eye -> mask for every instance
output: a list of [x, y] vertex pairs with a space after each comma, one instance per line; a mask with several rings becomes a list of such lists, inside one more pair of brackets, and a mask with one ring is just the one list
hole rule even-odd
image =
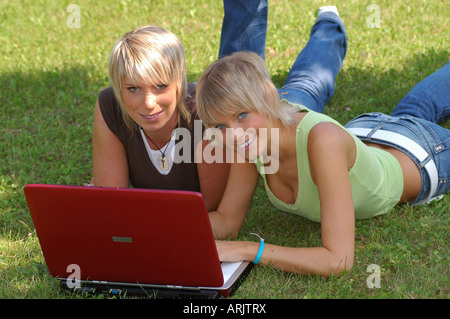
[[134, 93], [140, 90], [138, 87], [130, 86], [131, 87], [127, 87], [127, 91], [128, 90], [133, 93]]
[[221, 130], [222, 131], [225, 127], [225, 125], [223, 124], [218, 124], [220, 125], [216, 125], [215, 128]]
[[168, 87], [166, 86], [168, 85], [162, 84], [157, 84], [159, 85], [155, 85], [155, 88], [158, 90], [163, 90]]
[[239, 119], [245, 119], [247, 117], [248, 113], [247, 112], [243, 112], [241, 113], [236, 117]]

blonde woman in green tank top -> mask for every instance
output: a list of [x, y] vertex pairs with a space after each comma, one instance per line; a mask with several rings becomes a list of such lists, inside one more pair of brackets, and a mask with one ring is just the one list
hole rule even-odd
[[[425, 146], [415, 143], [407, 132], [383, 131], [363, 137], [362, 133], [366, 132], [367, 124], [359, 122], [362, 127], [348, 129], [327, 116], [299, 104], [306, 104], [315, 99], [302, 98], [302, 94], [310, 94], [317, 88], [310, 84], [309, 90], [305, 90], [304, 81], [292, 73], [303, 69], [293, 67], [286, 84], [281, 90], [275, 89], [262, 58], [252, 53], [240, 52], [219, 60], [208, 67], [197, 83], [197, 106], [200, 117], [216, 141], [234, 151], [227, 187], [217, 210], [210, 213], [210, 220], [217, 239], [234, 238], [240, 231], [250, 205], [260, 174], [264, 181], [269, 200], [280, 210], [298, 215], [321, 223], [322, 247], [284, 247], [261, 242], [237, 241], [217, 241], [218, 254], [223, 261], [249, 260], [290, 272], [318, 274], [326, 277], [352, 268], [354, 259], [355, 218], [365, 218], [386, 213], [396, 204], [430, 197], [449, 192], [448, 188], [439, 187], [441, 181], [449, 176], [450, 164], [435, 157], [426, 161], [431, 162], [438, 168], [439, 182], [433, 193], [427, 191], [434, 182], [432, 168], [420, 171], [416, 162], [421, 159], [420, 148]], [[338, 16], [333, 13], [321, 24], [320, 17], [313, 28], [320, 29], [325, 33], [337, 33], [336, 29], [329, 26], [339, 24]], [[449, 158], [450, 131], [435, 129], [441, 135], [447, 147], [441, 146], [443, 159]], [[306, 49], [312, 65], [323, 57], [316, 56], [308, 43]], [[450, 63], [438, 74], [450, 75]], [[321, 94], [331, 96], [329, 92], [318, 90]], [[449, 97], [450, 88], [445, 94]]]

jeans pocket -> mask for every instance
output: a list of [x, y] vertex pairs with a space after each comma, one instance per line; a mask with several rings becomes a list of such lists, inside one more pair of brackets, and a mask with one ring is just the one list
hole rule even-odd
[[399, 118], [405, 121], [412, 123], [414, 125], [410, 128], [412, 132], [413, 130], [415, 133], [418, 127], [422, 134], [417, 134], [423, 136], [427, 143], [435, 154], [448, 150], [450, 147], [450, 130], [443, 127], [437, 124], [421, 119], [406, 117]]

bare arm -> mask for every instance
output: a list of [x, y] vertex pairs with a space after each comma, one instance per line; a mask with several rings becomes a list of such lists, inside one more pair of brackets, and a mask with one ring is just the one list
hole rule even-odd
[[202, 159], [202, 161], [197, 161], [197, 168], [199, 179], [201, 192], [203, 196], [208, 211], [216, 211], [225, 191], [230, 169], [230, 164], [225, 162], [225, 155], [223, 158], [221, 163], [207, 163], [203, 155], [203, 151], [209, 142], [203, 139], [202, 142], [197, 145], [196, 151], [197, 155], [196, 159]]
[[[352, 269], [354, 257], [354, 212], [351, 188], [347, 170], [352, 166], [354, 158], [354, 143], [351, 137], [343, 130], [329, 123], [320, 123], [310, 131], [308, 143], [308, 153], [312, 178], [317, 185], [320, 198], [321, 216], [322, 246], [308, 248], [284, 247], [266, 244], [261, 258], [260, 263], [273, 266], [281, 270], [290, 272], [318, 274], [326, 277], [332, 274], [337, 274], [346, 269]], [[222, 260], [230, 261], [237, 260], [245, 260], [254, 261], [259, 248], [259, 242], [236, 242], [225, 241], [216, 243]]]
[[93, 165], [94, 185], [97, 186], [122, 187], [129, 187], [129, 177], [127, 160], [124, 148], [117, 136], [109, 129], [102, 116], [98, 101], [97, 101], [95, 109], [94, 122], [93, 145]]
[[252, 201], [254, 192], [259, 178], [259, 174], [254, 163], [233, 163], [230, 168], [230, 172], [225, 191], [222, 199], [217, 210], [209, 213], [212, 228], [216, 239], [224, 239], [236, 237], [240, 230]]

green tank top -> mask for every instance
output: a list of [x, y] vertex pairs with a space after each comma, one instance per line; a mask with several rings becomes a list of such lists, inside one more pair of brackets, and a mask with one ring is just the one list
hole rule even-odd
[[[403, 176], [400, 164], [394, 156], [383, 150], [365, 145], [355, 136], [349, 132], [355, 141], [357, 153], [353, 167], [349, 171], [356, 219], [362, 219], [386, 213], [399, 202], [403, 189]], [[296, 145], [299, 187], [296, 202], [292, 204], [288, 204], [275, 197], [269, 188], [264, 173], [263, 161], [258, 159], [255, 163], [264, 181], [265, 189], [271, 203], [277, 208], [285, 212], [299, 215], [316, 222], [320, 222], [320, 205], [317, 187], [311, 177], [307, 152], [308, 133], [317, 124], [324, 121], [333, 123], [344, 129], [338, 122], [323, 114], [312, 111], [300, 105], [294, 105], [308, 112], [297, 126]]]

